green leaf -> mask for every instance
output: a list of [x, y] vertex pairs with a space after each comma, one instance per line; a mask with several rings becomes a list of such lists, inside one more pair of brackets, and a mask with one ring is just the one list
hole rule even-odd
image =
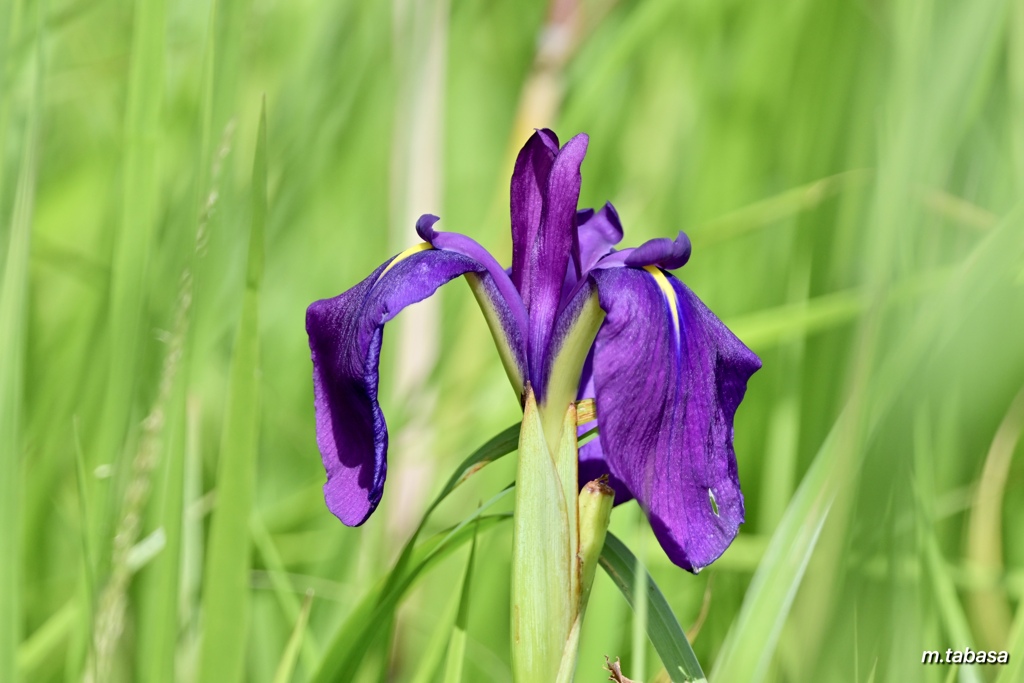
[[571, 544], [569, 515], [559, 472], [549, 446], [532, 390], [528, 388], [520, 439], [516, 491], [512, 567], [512, 659], [514, 679], [521, 681], [550, 681], [556, 679], [565, 645], [576, 616], [573, 591], [575, 572], [575, 543]]
[[[254, 513], [250, 519], [250, 530], [255, 546], [265, 565], [275, 595], [288, 621], [299, 622], [303, 608], [285, 568], [285, 564], [275, 544], [260, 515]], [[312, 633], [306, 633], [301, 640], [301, 652], [304, 665], [311, 670], [319, 659], [318, 649]]]
[[[325, 653], [318, 669], [311, 678], [312, 683], [329, 683], [354, 676], [368, 647], [384, 630], [401, 600], [419, 576], [473, 538], [476, 532], [482, 533], [499, 524], [510, 519], [509, 515], [481, 515], [484, 511], [509, 494], [513, 489], [507, 488], [487, 502], [471, 516], [459, 524], [420, 543], [411, 553], [406, 564], [396, 566], [382, 581], [361, 600], [335, 634]], [[478, 519], [477, 525], [468, 526]]]
[[471, 590], [471, 580], [476, 550], [477, 536], [475, 530], [462, 584], [461, 596], [457, 615], [451, 633], [445, 670], [444, 683], [461, 683], [464, 664], [467, 634], [467, 628]]
[[51, 616], [20, 644], [17, 655], [18, 670], [24, 680], [39, 680], [38, 671], [48, 659], [56, 657], [80, 617], [78, 604], [72, 599]]
[[512, 425], [490, 439], [462, 462], [430, 505], [424, 515], [424, 519], [453, 491], [473, 475], [487, 465], [515, 451], [518, 446], [521, 423]]
[[417, 666], [411, 678], [411, 683], [432, 683], [439, 669], [449, 647], [450, 640], [461, 602], [461, 595], [455, 595], [441, 617], [436, 621], [438, 627], [434, 630], [428, 643], [419, 655]]
[[[967, 560], [976, 572], [997, 575], [1004, 571], [1003, 546], [1003, 514], [1005, 494], [1010, 478], [1012, 458], [1024, 432], [1024, 389], [1016, 395], [998, 428], [989, 450], [979, 479], [969, 520], [969, 530], [967, 540]], [[971, 591], [967, 597], [971, 622], [982, 644], [992, 649], [1003, 647], [1012, 623], [1012, 614], [1005, 588], [994, 586], [990, 588]]]
[[217, 504], [212, 518], [203, 599], [203, 629], [199, 663], [199, 680], [204, 683], [227, 683], [240, 680], [243, 676], [249, 605], [250, 544], [249, 521], [255, 484], [255, 466], [258, 442], [259, 396], [259, 341], [258, 306], [261, 275], [258, 265], [262, 263], [264, 223], [266, 215], [266, 119], [264, 102], [257, 141], [252, 184], [252, 225], [245, 295], [232, 361], [217, 481]]
[[[1019, 210], [1008, 217], [978, 245], [942, 288], [921, 305], [910, 332], [889, 350], [878, 370], [862, 379], [861, 390], [855, 393], [827, 436], [777, 528], [744, 599], [744, 605], [718, 655], [713, 675], [716, 680], [741, 681], [761, 681], [768, 669], [780, 633], [824, 525], [837, 498], [859, 471], [864, 445], [901, 392], [908, 388], [907, 380], [920, 363], [949, 339], [945, 321], [974, 305], [993, 286], [1012, 272], [1024, 250]], [[866, 375], [867, 367], [861, 367], [858, 372]]]
[[761, 200], [714, 219], [695, 229], [692, 234], [694, 242], [701, 248], [720, 242], [736, 238], [765, 226], [778, 223], [815, 208], [828, 199], [847, 189], [865, 185], [871, 178], [871, 171], [867, 169], [857, 169], [825, 177]]
[[[940, 552], [934, 533], [926, 532], [924, 540], [924, 559], [931, 580], [935, 598], [949, 642], [960, 644], [977, 643], [971, 631], [950, 572]], [[960, 680], [964, 683], [981, 683], [983, 679], [978, 667], [974, 665], [966, 665], [960, 668]]]
[[164, 532], [166, 546], [139, 577], [141, 603], [137, 669], [138, 680], [142, 683], [163, 681], [175, 670], [175, 659], [179, 622], [179, 591], [181, 572], [183, 525], [183, 503], [186, 420], [186, 373], [180, 373], [171, 394], [167, 411], [167, 425], [161, 465], [155, 482], [157, 487], [152, 506], [157, 527]]
[[[123, 133], [122, 182], [118, 233], [114, 241], [111, 268], [109, 312], [109, 356], [102, 418], [92, 452], [103, 462], [114, 460], [115, 470], [127, 461], [120, 456], [130, 420], [143, 345], [143, 312], [153, 239], [156, 228], [160, 185], [158, 146], [160, 139], [160, 117], [163, 100], [166, 22], [166, 0], [137, 0], [134, 5]], [[100, 523], [106, 525], [111, 519], [101, 519]], [[105, 528], [100, 537], [106, 538]]]
[[[673, 683], [698, 683], [707, 680], [684, 632], [667, 602], [652, 578], [646, 574], [647, 600], [649, 611], [647, 622], [648, 637], [662, 661]], [[637, 577], [637, 560], [630, 550], [610, 531], [606, 537], [601, 555], [600, 564], [630, 604], [634, 606], [634, 589]]]
[[41, 92], [41, 55], [37, 52], [35, 66], [35, 82], [28, 108], [28, 128], [24, 137], [21, 165], [17, 186], [0, 292], [0, 426], [0, 555], [3, 559], [0, 563], [0, 681], [18, 681], [17, 650], [21, 637], [22, 609], [19, 570], [21, 559], [20, 521], [23, 395], [24, 389], [30, 242], [37, 174], [39, 111]]
[[[417, 541], [432, 511], [453, 491], [482, 468], [517, 449], [521, 424], [515, 424], [494, 436], [464, 460], [457, 468], [427, 509], [419, 525], [405, 545], [394, 567], [380, 585], [366, 595], [335, 635], [317, 670], [313, 680], [328, 682], [338, 672], [357, 666], [362, 652], [355, 644], [370, 641], [380, 630], [380, 625], [374, 622], [374, 630], [364, 628], [363, 622], [378, 603], [382, 604], [394, 595], [394, 606], [407, 589], [410, 576], [414, 577], [425, 568], [418, 565], [431, 560], [428, 552], [433, 546], [444, 547], [442, 541], [444, 534], [440, 534], [418, 545]], [[487, 506], [511, 492], [510, 487], [499, 494]]]
[[308, 592], [297, 618], [295, 626], [287, 644], [274, 678], [274, 683], [288, 683], [292, 678], [300, 649], [305, 636], [308, 619], [312, 603], [313, 593]]
[[1007, 652], [1012, 653], [1007, 664], [1000, 667], [995, 683], [1016, 683], [1024, 678], [1024, 658], [1020, 655], [1024, 650], [1024, 609], [1018, 607], [1015, 620], [1008, 639]]
[[518, 446], [521, 423], [509, 427], [493, 437], [470, 455], [460, 464], [439, 493], [427, 508], [417, 528], [404, 546], [394, 569], [390, 574], [393, 579], [403, 575], [417, 541], [430, 515], [445, 498], [474, 474], [493, 462], [516, 450]]

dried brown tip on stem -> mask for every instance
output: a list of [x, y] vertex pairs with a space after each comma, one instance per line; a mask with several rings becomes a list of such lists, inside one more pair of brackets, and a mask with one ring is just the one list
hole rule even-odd
[[608, 485], [609, 477], [606, 473], [598, 478], [587, 483], [584, 487], [585, 492], [595, 495], [601, 495], [614, 496], [614, 490]]
[[582, 425], [597, 419], [596, 404], [594, 399], [590, 398], [580, 400], [576, 402], [577, 418], [577, 425]]

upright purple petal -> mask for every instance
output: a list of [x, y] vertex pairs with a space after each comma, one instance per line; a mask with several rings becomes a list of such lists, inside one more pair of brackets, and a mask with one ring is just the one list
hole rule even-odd
[[580, 168], [586, 152], [589, 139], [584, 133], [571, 139], [559, 152], [554, 161], [548, 179], [541, 217], [540, 228], [529, 254], [526, 273], [520, 290], [529, 316], [528, 356], [532, 381], [539, 401], [543, 398], [544, 386], [540, 380], [545, 367], [549, 342], [553, 333], [562, 293], [562, 286], [574, 240], [575, 220], [581, 182]]
[[387, 425], [377, 399], [379, 358], [383, 337], [383, 327], [405, 307], [429, 297], [440, 286], [465, 273], [486, 271], [485, 267], [467, 255], [430, 248], [407, 253], [380, 266], [365, 280], [337, 297], [314, 302], [307, 310], [306, 323], [312, 358], [318, 445], [328, 477], [324, 490], [327, 507], [344, 523], [351, 526], [362, 524], [375, 509], [381, 498], [387, 467], [386, 458], [388, 443]]
[[617, 212], [611, 203], [607, 203], [597, 211], [590, 209], [579, 210], [576, 217], [577, 227], [577, 239], [574, 245], [574, 262], [568, 266], [562, 289], [561, 300], [564, 307], [580, 278], [585, 276], [604, 257], [614, 251], [614, 247], [623, 239], [623, 229]]
[[616, 209], [609, 201], [597, 211], [589, 210], [579, 212], [577, 216], [578, 226], [577, 230], [580, 247], [581, 259], [581, 270], [584, 274], [590, 271], [602, 257], [612, 252], [614, 247], [623, 239], [624, 232]]
[[601, 446], [611, 473], [622, 481], [643, 506], [658, 539], [672, 562], [695, 573], [721, 555], [734, 538], [745, 516], [732, 441], [734, 414], [744, 394], [747, 381], [761, 363], [683, 283], [657, 269], [607, 268], [592, 271], [607, 318], [595, 341], [593, 368]]
[[531, 253], [540, 227], [544, 199], [549, 174], [559, 149], [558, 139], [551, 130], [536, 130], [519, 153], [514, 168], [510, 190], [511, 220], [513, 254], [511, 272], [511, 279], [517, 290], [524, 293], [524, 284], [529, 278]]

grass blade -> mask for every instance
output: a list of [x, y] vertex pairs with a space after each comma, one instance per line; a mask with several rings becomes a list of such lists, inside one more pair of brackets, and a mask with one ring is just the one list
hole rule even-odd
[[[256, 549], [261, 556], [276, 597], [285, 615], [289, 620], [297, 623], [301, 616], [302, 606], [287, 574], [285, 564], [275, 544], [260, 515], [254, 513], [250, 520], [250, 530]], [[305, 666], [310, 669], [314, 667], [319, 658], [318, 649], [311, 633], [306, 633], [301, 640], [301, 652]]]
[[467, 542], [478, 532], [482, 533], [497, 524], [512, 519], [509, 515], [481, 515], [484, 511], [509, 494], [513, 489], [507, 488], [482, 506], [477, 512], [452, 529], [438, 534], [420, 543], [411, 554], [405, 565], [395, 567], [376, 589], [369, 592], [355, 608], [333, 638], [318, 669], [311, 678], [312, 683], [332, 683], [343, 676], [350, 677], [354, 675], [368, 647], [383, 630], [402, 598], [419, 576]]
[[37, 53], [34, 88], [29, 105], [28, 122], [14, 204], [0, 295], [0, 391], [0, 556], [4, 557], [0, 564], [0, 680], [14, 682], [20, 680], [17, 665], [17, 652], [21, 637], [21, 594], [19, 570], [21, 563], [20, 514], [21, 498], [19, 494], [21, 482], [23, 391], [25, 376], [25, 365], [30, 242], [37, 172], [37, 153], [39, 118], [38, 112], [41, 84], [41, 54]]
[[[119, 231], [115, 239], [112, 255], [109, 310], [109, 362], [102, 418], [96, 438], [94, 457], [103, 463], [119, 463], [125, 434], [129, 425], [140, 354], [144, 297], [147, 290], [146, 281], [156, 224], [159, 184], [159, 165], [157, 161], [161, 109], [163, 99], [166, 8], [165, 0], [147, 1], [134, 2], [134, 11], [124, 125], [124, 148]], [[109, 501], [116, 506], [116, 495]]]
[[428, 508], [424, 518], [428, 515], [453, 491], [470, 477], [487, 465], [517, 450], [521, 423], [512, 425], [493, 437], [463, 461], [446, 483], [441, 491]]
[[456, 469], [439, 493], [427, 508], [417, 528], [403, 548], [395, 567], [389, 576], [396, 578], [403, 574], [417, 540], [430, 515], [445, 498], [474, 474], [489, 464], [518, 449], [521, 423], [510, 426], [489, 440], [464, 460]]
[[49, 660], [55, 657], [73, 629], [78, 619], [79, 607], [73, 599], [62, 607], [20, 644], [17, 656], [19, 673], [25, 680], [40, 680], [38, 671]]
[[863, 449], [853, 449], [854, 440], [868, 439], [901, 392], [907, 389], [907, 380], [929, 354], [934, 353], [950, 338], [944, 324], [949, 316], [975, 305], [992, 287], [1012, 273], [1024, 250], [1024, 241], [1019, 230], [1020, 212], [1014, 212], [989, 234], [963, 262], [961, 266], [940, 290], [926, 300], [910, 333], [886, 355], [878, 371], [863, 381], [871, 383], [869, 389], [858, 394], [872, 396], [862, 427], [852, 399], [825, 440], [779, 525], [744, 599], [744, 606], [718, 656], [712, 677], [718, 680], [739, 681], [761, 680], [767, 670], [782, 628], [833, 502], [859, 469]]
[[[646, 601], [648, 606], [647, 635], [662, 661], [673, 683], [698, 683], [707, 680], [680, 625], [662, 593], [648, 573], [646, 579]], [[636, 598], [633, 587], [637, 584], [637, 560], [631, 551], [612, 533], [608, 531], [599, 563], [632, 607]]]
[[1017, 656], [1011, 655], [1007, 664], [1001, 667], [995, 683], [1014, 683], [1024, 678], [1024, 658], [1018, 654], [1024, 651], [1024, 609], [1018, 608], [1014, 624], [1008, 639], [1008, 646], [1007, 651]]
[[[945, 630], [950, 642], [956, 643], [958, 648], [977, 642], [972, 636], [965, 612], [958, 596], [956, 588], [938, 546], [934, 534], [928, 533], [924, 541], [924, 561], [931, 579], [935, 597]], [[964, 683], [982, 683], [983, 678], [975, 665], [964, 665], [960, 670], [960, 680]]]
[[175, 654], [179, 630], [178, 597], [181, 569], [183, 525], [183, 511], [182, 507], [185, 464], [185, 384], [183, 371], [177, 381], [169, 401], [167, 420], [167, 434], [159, 476], [159, 487], [153, 500], [157, 527], [163, 531], [166, 540], [164, 548], [151, 565], [139, 578], [141, 590], [143, 628], [139, 630], [139, 682], [144, 683], [165, 680], [170, 672], [175, 672]]
[[435, 629], [427, 645], [419, 656], [419, 662], [411, 679], [412, 683], [432, 683], [444, 660], [461, 602], [461, 595], [456, 595], [445, 609], [443, 616], [435, 622], [440, 626]]
[[[967, 558], [974, 571], [989, 577], [998, 575], [1004, 571], [1003, 548], [1003, 517], [1004, 497], [1010, 475], [1012, 458], [1024, 430], [1024, 389], [1017, 394], [999, 427], [989, 449], [975, 495], [969, 519], [968, 549]], [[972, 623], [982, 643], [993, 650], [1003, 648], [1012, 623], [1010, 607], [1005, 591], [1001, 587], [995, 586], [974, 591], [968, 597], [968, 607]]]
[[463, 580], [459, 607], [456, 619], [451, 632], [445, 671], [444, 683], [461, 683], [465, 656], [469, 603], [471, 592], [471, 580], [477, 544], [477, 535], [475, 530]]
[[307, 593], [293, 631], [290, 637], [274, 678], [274, 683], [288, 683], [291, 679], [297, 662], [300, 649], [306, 633], [306, 627], [312, 603], [313, 593]]
[[244, 302], [233, 354], [218, 473], [217, 505], [212, 518], [202, 606], [204, 622], [199, 663], [199, 680], [203, 683], [225, 683], [241, 680], [243, 676], [249, 602], [250, 544], [249, 524], [255, 480], [255, 466], [258, 441], [259, 349], [258, 307], [264, 248], [263, 239], [267, 208], [266, 115], [264, 103], [260, 121], [253, 172], [252, 193], [252, 225]]

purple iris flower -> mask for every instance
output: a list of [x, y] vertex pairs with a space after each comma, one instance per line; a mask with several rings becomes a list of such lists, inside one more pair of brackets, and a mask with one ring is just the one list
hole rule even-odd
[[[466, 275], [494, 334], [505, 369], [521, 398], [529, 385], [542, 406], [551, 395], [596, 399], [599, 436], [580, 450], [581, 483], [608, 473], [619, 503], [634, 496], [642, 506], [661, 545], [674, 563], [695, 572], [724, 553], [745, 517], [733, 445], [733, 418], [751, 375], [760, 367], [760, 361], [684, 284], [666, 271], [683, 267], [691, 253], [687, 235], [651, 240], [636, 248], [615, 250], [624, 233], [611, 203], [598, 210], [576, 210], [588, 137], [582, 133], [561, 146], [551, 130], [538, 130], [518, 154], [511, 183], [512, 265], [508, 271], [474, 240], [461, 234], [435, 231], [436, 216], [422, 215], [415, 228], [424, 242], [383, 263], [369, 277], [341, 295], [309, 305], [306, 324], [312, 354], [318, 443], [328, 478], [324, 488], [327, 506], [345, 525], [362, 525], [381, 500], [387, 466], [388, 431], [378, 400], [378, 367], [384, 325], [405, 307], [426, 298], [455, 277]], [[591, 347], [581, 377], [568, 389], [548, 385], [560, 349], [571, 337], [575, 322], [594, 293], [606, 316]]]

